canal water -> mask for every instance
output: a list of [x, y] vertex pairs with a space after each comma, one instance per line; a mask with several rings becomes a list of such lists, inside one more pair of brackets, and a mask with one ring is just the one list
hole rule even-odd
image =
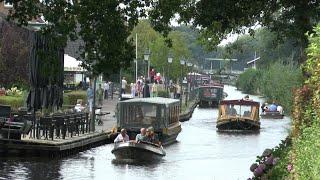
[[[117, 164], [113, 162], [114, 157], [111, 152], [113, 145], [111, 144], [102, 146], [85, 151], [73, 156], [60, 159], [24, 158], [0, 158], [0, 180], [5, 179], [55, 179], [78, 180], [95, 179], [99, 180], [114, 179], [120, 180], [125, 179], [135, 180], [152, 179], [197, 179], [224, 180], [229, 179], [233, 180], [242, 179], [246, 179], [252, 175], [249, 169], [250, 165], [255, 161], [257, 155], [261, 155], [265, 148], [271, 148], [275, 146], [288, 135], [290, 127], [290, 119], [286, 117], [284, 120], [278, 120], [262, 119], [260, 133], [254, 134], [238, 134], [218, 133], [216, 127], [216, 122], [218, 111], [217, 109], [202, 109], [196, 108], [192, 117], [189, 121], [182, 123], [182, 131], [178, 137], [178, 142], [165, 148], [167, 154], [163, 160], [154, 164], [135, 165], [121, 164]], [[225, 91], [228, 95], [227, 99], [239, 99], [246, 96], [231, 86], [225, 86]], [[250, 96], [250, 98], [262, 102], [264, 100], [256, 96]]]

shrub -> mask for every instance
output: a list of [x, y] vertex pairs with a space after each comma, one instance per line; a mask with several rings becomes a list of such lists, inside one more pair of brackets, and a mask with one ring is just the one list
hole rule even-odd
[[9, 96], [22, 96], [23, 92], [24, 91], [20, 90], [16, 87], [12, 87], [11, 89], [6, 90], [6, 95]]
[[287, 112], [291, 113], [293, 102], [293, 90], [302, 84], [302, 73], [299, 67], [291, 64], [285, 65], [281, 63], [277, 62], [269, 67], [269, 69], [262, 71], [262, 74], [259, 85], [260, 92], [270, 100], [275, 100], [285, 108]]
[[86, 91], [71, 91], [73, 92], [65, 93], [64, 94], [64, 104], [67, 105], [75, 105], [77, 101], [77, 99], [82, 99], [84, 103], [87, 102], [87, 98]]
[[16, 110], [20, 107], [24, 106], [25, 102], [25, 98], [22, 96], [0, 96], [0, 104], [6, 105], [10, 105], [12, 109]]
[[164, 91], [158, 91], [158, 97], [162, 97], [167, 98], [169, 97], [168, 92], [163, 90]]
[[240, 75], [236, 83], [236, 87], [241, 90], [245, 93], [250, 94], [255, 94], [257, 90], [258, 86], [258, 82], [260, 78], [260, 73], [258, 70], [254, 69], [249, 69]]

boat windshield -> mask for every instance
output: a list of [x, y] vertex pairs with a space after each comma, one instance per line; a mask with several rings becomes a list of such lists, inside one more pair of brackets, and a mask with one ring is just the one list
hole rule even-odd
[[222, 115], [230, 116], [245, 117], [251, 117], [255, 114], [253, 114], [255, 106], [243, 105], [239, 105], [225, 104], [227, 105], [223, 105], [222, 110]]
[[144, 104], [140, 105], [129, 105], [128, 108], [125, 109], [124, 118], [126, 124], [131, 124], [149, 126], [155, 126], [156, 124], [157, 118], [156, 120], [157, 110], [157, 106], [155, 105], [147, 104]]
[[215, 97], [218, 95], [216, 95], [218, 91], [218, 89], [216, 88], [205, 88], [203, 94], [205, 97]]

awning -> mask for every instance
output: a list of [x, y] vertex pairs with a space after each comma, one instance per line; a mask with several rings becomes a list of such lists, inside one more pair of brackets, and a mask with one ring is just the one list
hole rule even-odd
[[81, 63], [83, 62], [77, 60], [77, 59], [72, 57], [67, 54], [64, 54], [64, 71], [75, 72], [82, 72], [87, 71], [81, 67]]

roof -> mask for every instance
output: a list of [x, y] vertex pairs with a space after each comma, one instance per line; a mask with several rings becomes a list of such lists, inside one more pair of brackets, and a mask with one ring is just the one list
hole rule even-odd
[[227, 105], [231, 104], [236, 105], [245, 105], [256, 106], [260, 106], [260, 103], [255, 101], [249, 100], [245, 100], [242, 99], [238, 100], [226, 100], [220, 101], [220, 105]]
[[76, 58], [72, 57], [67, 54], [64, 54], [64, 70], [67, 71], [76, 71], [80, 72], [85, 71], [81, 66], [81, 64], [82, 62], [77, 60]]
[[247, 62], [247, 64], [253, 63], [254, 62], [260, 59], [260, 57], [259, 57], [257, 58], [256, 58], [252, 60]]
[[[68, 39], [67, 44], [67, 45], [64, 50], [65, 50], [65, 54], [67, 54], [77, 59], [78, 60], [82, 61], [84, 59], [81, 56], [81, 52], [80, 48], [84, 46], [84, 42], [82, 38], [80, 36], [79, 38], [73, 41], [70, 39]], [[78, 23], [76, 30], [78, 32], [80, 32], [80, 26]]]
[[176, 99], [169, 98], [157, 97], [153, 97], [151, 98], [136, 98], [123, 101], [118, 102], [121, 103], [143, 103], [158, 104], [162, 104], [167, 105], [165, 104], [179, 103], [180, 101]]
[[201, 87], [199, 88], [204, 87], [213, 87], [222, 88], [225, 86], [223, 84], [217, 83], [210, 83], [208, 84], [204, 84], [198, 87]]

